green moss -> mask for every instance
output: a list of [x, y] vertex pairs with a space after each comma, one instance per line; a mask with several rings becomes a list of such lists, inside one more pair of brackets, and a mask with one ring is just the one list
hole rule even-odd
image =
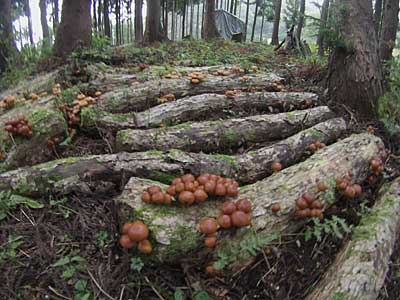
[[128, 132], [130, 131], [126, 130], [121, 130], [117, 132], [116, 139], [117, 144], [123, 144], [127, 142], [128, 140], [129, 142], [130, 136]]
[[158, 150], [151, 150], [144, 152], [149, 155], [154, 155], [159, 156], [163, 154], [163, 152]]
[[310, 128], [305, 131], [305, 134], [309, 134], [312, 135], [312, 136], [320, 141], [322, 141], [325, 137], [325, 135], [320, 131], [313, 128]]
[[211, 155], [215, 158], [219, 160], [222, 160], [227, 162], [234, 167], [238, 166], [237, 165], [236, 159], [232, 156], [219, 154], [213, 154], [215, 155]]
[[157, 181], [158, 181], [162, 183], [169, 184], [174, 180], [175, 176], [170, 174], [159, 171], [155, 171], [153, 174], [152, 178]]
[[100, 110], [99, 108], [93, 107], [86, 107], [81, 110], [81, 126], [84, 127], [92, 127], [96, 125], [96, 118], [97, 120], [100, 116], [104, 115], [104, 111]]
[[178, 159], [185, 155], [185, 152], [181, 150], [177, 149], [170, 149], [168, 152], [169, 156], [174, 159]]
[[195, 249], [198, 243], [200, 237], [199, 233], [187, 229], [187, 227], [183, 226], [178, 226], [174, 231], [175, 234], [171, 240], [171, 243], [169, 247], [169, 254], [173, 256], [180, 255], [182, 255], [182, 252], [186, 252], [192, 249]]
[[129, 114], [117, 113], [113, 113], [115, 114], [111, 114], [111, 119], [116, 122], [125, 122], [129, 120]]
[[192, 128], [192, 124], [189, 122], [184, 122], [186, 123], [179, 124], [172, 127], [172, 128], [177, 129], [188, 129]]
[[73, 87], [61, 91], [61, 93], [57, 99], [56, 102], [60, 104], [72, 104], [76, 97], [80, 92], [80, 90], [78, 86], [73, 86]]
[[346, 293], [342, 292], [336, 291], [332, 294], [332, 300], [345, 300], [346, 297]]
[[52, 161], [51, 161], [44, 163], [38, 165], [32, 166], [32, 169], [39, 169], [37, 170], [44, 169], [51, 169], [57, 166], [58, 165], [62, 165], [71, 164], [79, 161], [82, 160], [81, 158], [77, 157], [69, 157], [61, 159]]
[[237, 145], [238, 137], [236, 133], [232, 130], [226, 130], [228, 131], [224, 131], [222, 138], [223, 142], [229, 147], [233, 147], [233, 146]]
[[49, 124], [50, 120], [53, 120], [56, 121], [51, 123], [56, 123], [63, 124], [65, 132], [67, 129], [67, 125], [62, 115], [59, 111], [52, 111], [47, 109], [37, 108], [39, 109], [34, 109], [28, 118], [28, 122], [33, 125], [33, 132], [35, 136], [41, 135], [47, 133], [49, 129]]

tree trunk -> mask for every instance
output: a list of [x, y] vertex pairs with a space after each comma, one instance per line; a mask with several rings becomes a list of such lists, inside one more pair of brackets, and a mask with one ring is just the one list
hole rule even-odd
[[98, 29], [97, 27], [98, 25], [96, 8], [97, 10], [97, 0], [93, 0], [92, 9], [93, 7], [93, 27], [96, 32]]
[[103, 11], [104, 29], [105, 35], [110, 39], [112, 38], [111, 25], [109, 17], [109, 0], [103, 0]]
[[[391, 263], [390, 259], [394, 249], [396, 240], [400, 233], [400, 178], [397, 179], [391, 183], [387, 184], [381, 189], [379, 198], [370, 212], [363, 216], [358, 226], [354, 228], [352, 238], [337, 256], [335, 261], [323, 278], [317, 285], [312, 292], [306, 299], [309, 300], [325, 300], [336, 299], [357, 300], [361, 299], [366, 300], [374, 300], [378, 299], [380, 291], [384, 284], [386, 275], [389, 269]], [[339, 298], [342, 294], [344, 298]]]
[[250, 4], [250, 0], [247, 0], [246, 14], [245, 23], [245, 29], [246, 41], [247, 39], [248, 26], [249, 16]]
[[57, 0], [53, 0], [53, 5], [54, 9], [53, 16], [53, 30], [54, 34], [56, 34], [59, 23], [59, 1]]
[[300, 43], [301, 41], [301, 35], [303, 27], [304, 27], [305, 13], [306, 0], [301, 0], [300, 5], [299, 20], [297, 25], [296, 36], [298, 42]]
[[203, 94], [196, 96], [188, 97], [158, 105], [142, 112], [122, 114], [114, 114], [95, 109], [95, 114], [91, 108], [83, 110], [82, 115], [81, 127], [87, 130], [98, 128], [112, 132], [129, 128], [151, 128], [158, 127], [162, 124], [175, 125], [183, 122], [196, 121], [212, 118], [214, 112], [230, 111], [227, 115], [228, 117], [233, 113], [239, 115], [248, 115], [256, 110], [259, 113], [276, 112], [286, 112], [298, 109], [303, 109], [313, 107], [318, 103], [318, 95], [309, 93], [281, 93], [258, 92], [254, 93], [242, 93], [234, 97], [234, 99], [228, 99], [225, 95], [211, 94]]
[[148, 0], [147, 3], [147, 19], [146, 17], [147, 22], [146, 26], [145, 43], [147, 44], [151, 44], [155, 42], [160, 42], [164, 39], [163, 38], [161, 31], [161, 9], [160, 0]]
[[43, 196], [51, 193], [64, 195], [75, 192], [88, 195], [100, 192], [111, 192], [126, 182], [126, 179], [132, 176], [141, 177], [160, 181], [164, 183], [170, 183], [171, 177], [189, 173], [198, 174], [204, 172], [208, 172], [235, 179], [240, 183], [253, 183], [272, 174], [271, 164], [275, 161], [280, 161], [286, 167], [294, 164], [304, 158], [310, 144], [319, 141], [327, 144], [335, 141], [346, 131], [346, 123], [341, 119], [332, 119], [314, 126], [286, 139], [273, 144], [245, 154], [233, 156], [223, 155], [212, 155], [201, 153], [187, 153], [177, 150], [171, 150], [165, 153], [154, 151], [150, 151], [142, 153], [123, 153], [61, 159], [32, 167], [6, 172], [0, 174], [0, 190], [13, 190], [20, 194], [28, 196]]
[[176, 14], [176, 1], [174, 0], [172, 2], [172, 7], [171, 24], [171, 37], [172, 41], [175, 41], [175, 34]]
[[257, 18], [258, 14], [258, 1], [256, 1], [256, 5], [255, 10], [253, 23], [252, 30], [251, 40], [253, 43], [254, 39], [255, 31]]
[[340, 25], [338, 29], [342, 38], [341, 44], [336, 46], [330, 57], [327, 82], [329, 95], [332, 100], [350, 107], [356, 111], [360, 116], [367, 118], [374, 118], [377, 113], [377, 106], [379, 97], [383, 94], [382, 77], [382, 68], [379, 60], [377, 40], [373, 24], [372, 9], [372, 1], [356, 0], [338, 0], [338, 4], [344, 7], [336, 17]]
[[235, 1], [237, 0], [231, 0], [230, 10], [229, 10], [231, 14], [234, 14], [234, 7], [236, 3]]
[[206, 40], [210, 40], [216, 38], [220, 36], [216, 26], [215, 17], [215, 0], [205, 0], [205, 13], [204, 28], [203, 26], [204, 32], [204, 39]]
[[190, 24], [189, 28], [190, 36], [193, 37], [193, 29], [194, 13], [194, 4], [193, 0], [191, 0], [190, 3], [190, 12], [191, 10], [190, 17]]
[[120, 21], [120, 0], [116, 0], [115, 3], [115, 16], [116, 22], [115, 27], [116, 41], [116, 45], [118, 45], [121, 43], [120, 38], [120, 28], [121, 30]]
[[386, 0], [385, 3], [383, 18], [382, 23], [382, 29], [380, 39], [380, 56], [383, 61], [390, 60], [392, 57], [392, 53], [396, 43], [396, 38], [397, 30], [399, 22], [399, 0]]
[[382, 14], [382, 0], [375, 0], [374, 18], [374, 24], [377, 37], [381, 36], [380, 35], [380, 33]]
[[64, 58], [71, 53], [77, 48], [88, 47], [91, 45], [91, 17], [90, 12], [91, 4], [91, 0], [72, 0], [70, 1], [63, 1], [62, 18], [55, 41], [54, 50], [55, 55]]
[[143, 25], [142, 8], [143, 0], [135, 0], [135, 40], [137, 43], [141, 43], [143, 39]]
[[104, 33], [103, 23], [102, 16], [103, 15], [102, 12], [103, 5], [102, 0], [98, 0], [97, 12], [98, 22], [98, 30], [99, 32]]
[[181, 32], [182, 36], [182, 40], [185, 36], [186, 22], [186, 12], [187, 0], [184, 0], [183, 3], [183, 8], [182, 21], [182, 25], [181, 29], [182, 33]]
[[[240, 197], [248, 198], [252, 203], [253, 208], [251, 228], [244, 228], [240, 230], [219, 230], [218, 235], [218, 243], [215, 249], [207, 251], [204, 247], [204, 238], [198, 230], [199, 223], [205, 217], [217, 217], [220, 211], [219, 206], [222, 202], [210, 199], [199, 206], [195, 205], [186, 207], [173, 205], [167, 209], [161, 206], [145, 204], [141, 199], [140, 193], [155, 182], [132, 177], [122, 194], [115, 199], [119, 207], [118, 211], [120, 224], [131, 221], [135, 219], [142, 220], [149, 228], [151, 235], [155, 242], [152, 256], [155, 262], [181, 262], [186, 253], [191, 253], [188, 259], [197, 258], [207, 255], [207, 260], [223, 256], [228, 260], [224, 264], [226, 272], [238, 272], [251, 263], [256, 259], [254, 251], [246, 250], [251, 241], [266, 239], [260, 248], [262, 249], [273, 240], [279, 241], [282, 236], [295, 233], [308, 221], [293, 220], [293, 214], [296, 209], [296, 199], [301, 195], [314, 189], [317, 181], [326, 182], [328, 186], [328, 191], [320, 197], [325, 208], [337, 199], [327, 196], [334, 194], [336, 188], [331, 179], [353, 172], [353, 181], [362, 183], [369, 175], [369, 162], [371, 158], [379, 154], [379, 146], [383, 147], [382, 140], [370, 134], [362, 134], [352, 136], [328, 147], [322, 151], [318, 152], [303, 162], [285, 169], [252, 185], [240, 187]], [[279, 203], [282, 209], [279, 214], [271, 214], [271, 207], [273, 203]]]
[[262, 17], [262, 21], [260, 33], [260, 42], [264, 41], [263, 40], [263, 33], [264, 25], [265, 17], [263, 12]]
[[229, 119], [216, 122], [214, 121], [206, 121], [186, 124], [165, 128], [148, 129], [144, 130], [136, 129], [128, 129], [117, 132], [116, 147], [117, 152], [125, 151], [130, 152], [146, 151], [154, 149], [164, 151], [171, 149], [177, 149], [185, 151], [210, 153], [213, 152], [222, 153], [242, 147], [247, 147], [253, 144], [275, 140], [281, 138], [285, 138], [299, 131], [305, 127], [307, 128], [334, 116], [328, 107], [323, 106], [305, 110], [295, 111], [287, 113], [252, 116], [238, 119]]
[[47, 5], [46, 0], [40, 0], [39, 3], [41, 19], [41, 23], [43, 36], [43, 41], [46, 42], [51, 43], [50, 39], [50, 35], [47, 20]]
[[158, 100], [161, 95], [174, 94], [176, 99], [186, 96], [196, 95], [206, 93], [222, 93], [229, 89], [240, 89], [244, 90], [250, 86], [253, 89], [274, 90], [274, 84], [281, 81], [282, 78], [274, 74], [253, 74], [248, 76], [248, 80], [238, 80], [236, 76], [229, 77], [211, 76], [199, 84], [195, 85], [190, 83], [186, 78], [178, 79], [163, 79], [142, 83], [140, 88], [134, 86], [123, 88], [104, 94], [98, 98], [98, 105], [107, 112], [116, 112], [142, 111], [158, 104]]
[[274, 17], [273, 28], [271, 44], [274, 45], [279, 45], [279, 30], [280, 18], [281, 12], [282, 0], [275, 0], [274, 13]]
[[200, 1], [197, 5], [197, 9], [196, 26], [196, 35], [197, 39], [200, 39]]
[[13, 59], [13, 58], [17, 53], [17, 46], [16, 48], [13, 32], [12, 22], [11, 7], [11, 0], [0, 0], [0, 26], [3, 30], [0, 30], [0, 74], [4, 72], [7, 68], [9, 64]]
[[318, 35], [317, 39], [318, 51], [318, 55], [320, 56], [324, 56], [325, 50], [325, 40], [326, 30], [329, 12], [330, 0], [324, 0], [323, 5], [322, 3], [321, 13], [320, 26]]
[[32, 21], [31, 15], [31, 11], [30, 7], [29, 2], [28, 0], [25, 0], [24, 6], [25, 10], [25, 15], [27, 16], [28, 22], [28, 28], [29, 38], [30, 44], [34, 44], [33, 36]]

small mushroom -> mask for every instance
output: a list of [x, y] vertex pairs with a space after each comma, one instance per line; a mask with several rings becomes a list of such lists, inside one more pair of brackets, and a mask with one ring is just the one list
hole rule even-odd
[[149, 240], [145, 239], [147, 240], [143, 240], [138, 243], [138, 248], [139, 252], [143, 253], [144, 254], [150, 254], [152, 251], [152, 246]]
[[134, 221], [136, 222], [133, 222], [128, 231], [128, 235], [131, 240], [135, 242], [138, 242], [144, 240], [148, 238], [149, 232], [148, 228], [143, 222], [139, 221]]
[[217, 231], [218, 227], [218, 225], [217, 221], [213, 218], [206, 218], [202, 220], [199, 227], [200, 232], [207, 235], [213, 234]]

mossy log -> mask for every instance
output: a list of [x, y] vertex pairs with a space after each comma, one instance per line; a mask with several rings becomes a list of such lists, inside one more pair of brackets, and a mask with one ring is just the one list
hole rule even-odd
[[241, 113], [248, 114], [254, 112], [285, 112], [300, 109], [314, 107], [318, 102], [318, 95], [311, 93], [269, 92], [257, 92], [253, 93], [241, 93], [236, 95], [231, 99], [224, 95], [216, 94], [205, 94], [183, 98], [178, 100], [158, 105], [142, 112], [120, 114], [110, 113], [97, 108], [85, 108], [82, 114], [82, 128], [89, 128], [96, 127], [113, 131], [130, 128], [142, 128], [157, 127], [161, 124], [173, 125], [189, 121], [206, 120], [217, 112], [218, 115], [223, 114], [228, 116], [234, 113]]
[[[19, 167], [34, 165], [51, 159], [53, 149], [47, 147], [47, 141], [52, 138], [57, 137], [63, 140], [67, 132], [67, 124], [61, 112], [48, 105], [39, 109], [35, 104], [33, 110], [31, 105], [26, 105], [15, 109], [0, 117], [0, 138], [1, 142], [0, 147], [0, 151], [3, 156], [3, 160], [0, 160], [0, 171], [15, 169]], [[6, 141], [2, 140], [9, 135], [3, 128], [5, 122], [20, 117], [25, 117], [32, 126], [33, 135], [30, 139], [16, 135]], [[44, 99], [43, 101], [48, 101]]]
[[116, 147], [117, 151], [126, 151], [130, 152], [143, 151], [154, 149], [158, 150], [179, 149], [184, 151], [201, 152], [225, 152], [230, 149], [234, 149], [251, 144], [276, 140], [280, 138], [285, 138], [304, 129], [331, 118], [333, 114], [328, 107], [323, 106], [310, 109], [278, 114], [271, 114], [252, 116], [243, 118], [222, 120], [218, 121], [206, 121], [194, 123], [184, 123], [173, 127], [141, 130], [126, 129], [118, 132], [116, 140]]
[[165, 79], [153, 80], [128, 87], [119, 89], [106, 93], [99, 97], [98, 104], [103, 110], [110, 112], [119, 113], [141, 111], [157, 105], [160, 97], [167, 94], [174, 94], [177, 99], [182, 97], [207, 93], [222, 93], [227, 90], [234, 89], [243, 89], [247, 90], [252, 89], [273, 89], [273, 83], [284, 81], [281, 77], [271, 73], [272, 74], [255, 74], [247, 75], [244, 81], [242, 76], [234, 75], [226, 77], [218, 76], [208, 76], [205, 80], [198, 84], [192, 84], [189, 79], [184, 77], [179, 79]]
[[49, 193], [64, 194], [75, 192], [86, 194], [91, 194], [114, 191], [125, 183], [132, 176], [147, 178], [168, 183], [176, 176], [180, 176], [188, 172], [199, 174], [203, 172], [208, 172], [237, 179], [240, 183], [252, 183], [271, 174], [271, 164], [275, 161], [280, 161], [283, 166], [289, 166], [299, 161], [306, 153], [308, 146], [318, 140], [324, 143], [331, 143], [341, 136], [346, 129], [346, 123], [341, 119], [332, 119], [314, 126], [275, 144], [241, 155], [234, 156], [222, 155], [210, 155], [202, 153], [188, 153], [177, 150], [171, 150], [164, 153], [160, 151], [151, 151], [140, 153], [124, 153], [62, 159], [46, 163], [29, 168], [25, 168], [0, 174], [0, 190], [7, 189], [29, 196], [36, 196], [45, 195]]
[[307, 298], [307, 300], [329, 300], [333, 299], [354, 300], [376, 300], [383, 285], [389, 268], [390, 258], [393, 252], [396, 239], [400, 233], [400, 178], [397, 178], [395, 181], [384, 186], [381, 191], [381, 194], [374, 206], [366, 215], [362, 217], [360, 224], [354, 230], [351, 239], [341, 251], [338, 255], [335, 261], [313, 291]]
[[[305, 222], [293, 219], [297, 198], [306, 192], [315, 192], [316, 182], [325, 182], [328, 186], [328, 190], [319, 196], [325, 207], [335, 201], [335, 178], [353, 172], [353, 180], [359, 182], [367, 178], [369, 171], [369, 160], [380, 153], [383, 143], [377, 136], [366, 133], [349, 137], [321, 150], [305, 161], [290, 167], [252, 185], [245, 186], [240, 188], [240, 196], [249, 198], [253, 205], [252, 227], [247, 228], [219, 231], [217, 248], [213, 250], [205, 250], [203, 243], [204, 238], [198, 231], [198, 225], [203, 217], [218, 217], [221, 200], [211, 199], [202, 204], [189, 207], [184, 207], [177, 205], [170, 207], [145, 204], [140, 199], [141, 192], [155, 182], [132, 177], [122, 194], [114, 200], [119, 204], [119, 215], [121, 224], [135, 219], [144, 221], [149, 227], [154, 246], [154, 254], [152, 258], [158, 262], [174, 261], [181, 260], [191, 252], [191, 256], [202, 257], [202, 254], [207, 254], [208, 258], [219, 256], [220, 260], [218, 264], [233, 271], [237, 271], [248, 265], [254, 258], [254, 247], [259, 250], [266, 246], [271, 240], [279, 240], [280, 237], [294, 232], [304, 225]], [[271, 208], [272, 203], [279, 203], [281, 208], [278, 214], [272, 213]]]

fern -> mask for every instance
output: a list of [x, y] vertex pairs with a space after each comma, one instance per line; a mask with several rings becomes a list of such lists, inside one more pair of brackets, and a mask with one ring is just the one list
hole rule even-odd
[[313, 226], [307, 226], [304, 235], [306, 241], [309, 241], [313, 237], [315, 237], [317, 241], [321, 241], [324, 234], [328, 235], [332, 235], [339, 239], [343, 239], [345, 234], [351, 233], [351, 230], [345, 220], [345, 219], [335, 216], [333, 216], [331, 220], [326, 220], [322, 223], [318, 218], [313, 218]]

